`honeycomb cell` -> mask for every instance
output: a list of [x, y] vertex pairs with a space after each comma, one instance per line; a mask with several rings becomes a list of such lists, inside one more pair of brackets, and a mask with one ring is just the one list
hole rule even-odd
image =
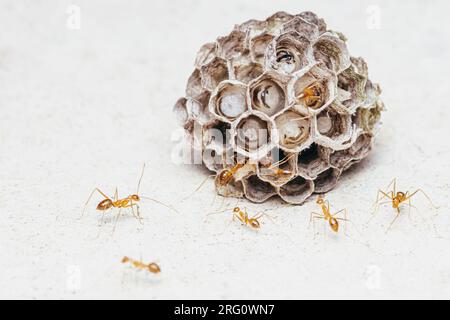
[[203, 127], [193, 120], [189, 120], [189, 121], [184, 128], [187, 134], [187, 141], [188, 141], [190, 145], [194, 150], [201, 151], [203, 150]]
[[314, 64], [314, 60], [312, 52], [311, 41], [304, 35], [294, 32], [289, 32], [281, 35], [276, 38], [269, 45], [266, 55], [267, 66], [268, 68], [285, 75], [289, 75], [309, 69]]
[[341, 171], [335, 168], [330, 168], [320, 174], [319, 175], [315, 180], [314, 182], [315, 186], [315, 193], [319, 193], [319, 194], [328, 192], [335, 188], [338, 182], [338, 180], [341, 174]]
[[326, 32], [327, 28], [326, 24], [324, 20], [319, 18], [315, 13], [308, 11], [307, 11], [299, 14], [298, 16], [310, 23], [315, 25], [318, 27], [320, 34]]
[[220, 84], [211, 99], [209, 108], [210, 112], [222, 121], [231, 123], [243, 114], [248, 111], [247, 96], [247, 86], [241, 82], [228, 80], [230, 81], [225, 81]]
[[187, 97], [191, 97], [191, 98], [195, 99], [201, 95], [205, 92], [205, 90], [202, 85], [202, 82], [200, 70], [196, 69], [190, 77], [186, 88], [186, 93]]
[[280, 11], [271, 16], [266, 20], [267, 24], [267, 29], [272, 32], [275, 32], [281, 29], [283, 25], [293, 19], [295, 16], [285, 12], [281, 11]]
[[188, 127], [189, 119], [190, 121], [189, 116], [187, 108], [187, 99], [185, 98], [180, 98], [176, 103], [173, 109], [173, 111], [176, 117], [176, 119], [179, 125], [186, 128], [187, 125]]
[[252, 109], [263, 113], [270, 117], [282, 111], [287, 106], [287, 102], [285, 86], [281, 77], [274, 75], [270, 73], [266, 73], [253, 82], [249, 84], [249, 93], [251, 100], [251, 107]]
[[280, 188], [279, 194], [281, 198], [285, 201], [289, 203], [300, 205], [304, 203], [314, 192], [314, 185], [313, 181], [304, 178], [300, 176], [298, 176]]
[[373, 142], [373, 136], [367, 133], [363, 133], [358, 136], [356, 140], [348, 149], [334, 152], [330, 158], [331, 165], [335, 168], [339, 169], [342, 171], [348, 170], [352, 165], [359, 162], [368, 156], [371, 150]]
[[213, 172], [217, 172], [223, 169], [223, 153], [222, 148], [218, 148], [218, 150], [213, 148], [205, 148], [203, 152], [203, 162], [207, 169]]
[[367, 79], [369, 74], [368, 66], [364, 59], [360, 57], [352, 57], [350, 58], [351, 64], [355, 72], [360, 75]]
[[323, 34], [314, 45], [314, 56], [317, 62], [322, 62], [329, 70], [338, 74], [350, 67], [351, 62], [347, 47], [344, 41], [342, 41], [338, 35], [328, 32]]
[[256, 175], [253, 175], [243, 181], [244, 192], [247, 199], [253, 202], [258, 203], [262, 203], [266, 201], [277, 194], [275, 187], [270, 184], [259, 179]]
[[373, 141], [373, 137], [372, 135], [367, 133], [363, 133], [358, 137], [356, 141], [349, 149], [349, 153], [353, 158], [355, 160], [361, 160], [367, 157], [371, 150]]
[[234, 30], [230, 35], [223, 37], [219, 38], [217, 42], [218, 42], [218, 55], [222, 58], [226, 60], [232, 59], [238, 57], [246, 52], [247, 50], [245, 43], [246, 37], [246, 33], [238, 30]]
[[331, 166], [335, 168], [339, 169], [344, 172], [344, 168], [346, 168], [351, 161], [352, 163], [353, 158], [348, 151], [349, 150], [342, 150], [340, 151], [336, 151], [331, 154], [330, 159]]
[[385, 109], [384, 105], [382, 101], [378, 101], [370, 108], [358, 108], [354, 117], [354, 122], [358, 127], [363, 129], [367, 133], [375, 133], [377, 128], [380, 124], [381, 117], [382, 113]]
[[300, 35], [304, 35], [307, 39], [312, 40], [316, 40], [319, 36], [320, 32], [318, 26], [307, 21], [301, 17], [300, 16], [296, 16], [296, 17], [284, 25], [283, 30], [285, 32], [296, 32]]
[[310, 147], [299, 154], [297, 161], [297, 167], [298, 173], [305, 177], [315, 180], [319, 174], [330, 167], [330, 150], [324, 147], [322, 147], [314, 143]]
[[210, 112], [208, 107], [210, 99], [211, 94], [208, 92], [204, 92], [202, 95], [198, 96], [196, 100], [192, 99], [187, 99], [187, 108], [190, 118], [192, 119], [201, 125], [205, 125], [210, 124], [214, 121], [214, 115]]
[[250, 40], [250, 53], [253, 61], [259, 64], [264, 65], [265, 61], [265, 58], [268, 45], [274, 40], [275, 36], [269, 33], [264, 33], [254, 37]]
[[267, 157], [259, 161], [257, 169], [258, 177], [263, 181], [268, 182], [274, 186], [279, 187], [283, 185], [293, 179], [296, 174], [296, 160], [296, 154], [287, 153], [279, 149], [274, 149]]
[[349, 113], [353, 113], [356, 109], [364, 103], [366, 98], [365, 91], [367, 80], [367, 78], [357, 72], [357, 68], [352, 65], [347, 69], [338, 75], [338, 87], [340, 91], [339, 95], [340, 99], [339, 99], [343, 106], [347, 109]]
[[229, 79], [229, 72], [227, 64], [225, 60], [216, 57], [209, 63], [203, 66], [201, 69], [202, 84], [204, 88], [208, 89], [210, 91], [214, 91], [221, 82]]
[[293, 110], [289, 110], [281, 114], [275, 118], [276, 129], [278, 133], [278, 145], [284, 150], [290, 152], [300, 152], [309, 146], [312, 142], [312, 128], [311, 123], [312, 119], [311, 116], [299, 113]]
[[245, 84], [249, 84], [252, 81], [260, 76], [264, 73], [264, 69], [263, 66], [257, 63], [250, 62], [247, 64], [233, 64], [233, 68], [234, 74], [235, 79]]
[[239, 25], [237, 25], [235, 29], [239, 31], [243, 32], [247, 34], [247, 37], [252, 37], [256, 35], [266, 31], [267, 26], [267, 22], [254, 19], [251, 19]]
[[315, 118], [316, 140], [323, 145], [328, 147], [337, 149], [341, 147], [346, 142], [351, 138], [353, 132], [352, 119], [351, 115], [347, 113], [342, 112], [338, 112], [335, 108], [331, 107], [318, 114]]
[[199, 70], [204, 66], [208, 64], [213, 61], [216, 57], [217, 51], [217, 43], [208, 43], [204, 45], [203, 45], [199, 51], [197, 55], [197, 56], [195, 64], [197, 68]]
[[238, 120], [234, 132], [234, 140], [237, 151], [253, 159], [258, 159], [264, 157], [272, 148], [272, 138], [277, 136], [276, 135], [273, 130], [273, 124], [267, 116], [261, 113], [255, 112], [246, 114]]
[[231, 126], [230, 124], [219, 121], [216, 120], [213, 124], [207, 125], [203, 127], [203, 146], [217, 150], [223, 150], [230, 147], [231, 137]]
[[289, 89], [292, 93], [290, 103], [295, 105], [296, 109], [303, 113], [312, 114], [318, 114], [324, 110], [333, 103], [337, 96], [336, 83], [336, 77], [331, 73], [318, 66], [316, 66], [303, 75], [299, 76], [298, 78], [293, 80], [289, 86]]

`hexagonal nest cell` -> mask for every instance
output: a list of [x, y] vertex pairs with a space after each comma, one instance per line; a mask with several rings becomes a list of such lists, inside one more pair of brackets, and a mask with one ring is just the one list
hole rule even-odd
[[[245, 197], [251, 201], [261, 203], [276, 195], [288, 203], [303, 204], [311, 195], [329, 192], [337, 185], [340, 177], [345, 171], [368, 156], [373, 146], [374, 139], [380, 128], [384, 105], [380, 98], [381, 92], [380, 86], [368, 79], [368, 66], [363, 59], [349, 56], [345, 35], [327, 29], [325, 22], [312, 12], [303, 12], [297, 15], [279, 12], [262, 21], [251, 20], [237, 26], [229, 35], [202, 46], [195, 61], [195, 70], [189, 78], [185, 96], [177, 101], [174, 110], [179, 123], [197, 149], [201, 148], [204, 166], [217, 174], [216, 187], [218, 194], [227, 197]], [[229, 184], [222, 184], [221, 176], [231, 176]]]

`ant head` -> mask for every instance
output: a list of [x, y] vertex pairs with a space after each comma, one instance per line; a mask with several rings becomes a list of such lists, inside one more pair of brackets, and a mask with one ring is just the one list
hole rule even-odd
[[338, 219], [332, 218], [331, 218], [329, 222], [331, 227], [334, 232], [338, 233], [339, 229], [339, 224], [337, 220]]
[[256, 219], [250, 219], [250, 221], [249, 221], [252, 228], [256, 229], [260, 229], [261, 226], [260, 225], [259, 221]]
[[139, 202], [140, 201], [140, 197], [137, 195], [131, 195], [130, 198], [134, 201]]
[[156, 264], [154, 263], [152, 263], [148, 265], [148, 269], [151, 273], [155, 273], [156, 274], [161, 272], [161, 271], [160, 267]]
[[105, 211], [111, 209], [113, 206], [113, 201], [110, 199], [106, 199], [104, 200], [98, 204], [97, 209], [99, 211]]
[[397, 197], [401, 200], [406, 198], [406, 194], [402, 192], [398, 192], [397, 195]]
[[324, 199], [321, 197], [319, 197], [316, 202], [318, 205], [323, 205], [324, 203]]
[[128, 257], [124, 257], [122, 260], [122, 263], [126, 263], [130, 262], [130, 259]]
[[241, 211], [239, 207], [235, 207], [233, 211], [235, 212], [233, 213], [239, 213]]

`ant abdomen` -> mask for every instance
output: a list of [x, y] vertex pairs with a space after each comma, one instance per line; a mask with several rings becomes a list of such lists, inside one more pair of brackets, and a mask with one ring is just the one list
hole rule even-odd
[[338, 233], [339, 231], [339, 223], [336, 218], [331, 218], [329, 221], [331, 228], [334, 232]]
[[113, 203], [110, 199], [106, 199], [104, 200], [98, 204], [97, 209], [97, 210], [101, 211], [105, 211], [111, 209], [113, 207]]

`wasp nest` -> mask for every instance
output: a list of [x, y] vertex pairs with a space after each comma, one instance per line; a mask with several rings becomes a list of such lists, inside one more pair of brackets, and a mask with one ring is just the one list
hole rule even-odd
[[217, 192], [222, 196], [245, 197], [254, 202], [263, 202], [275, 195], [292, 204], [301, 204], [314, 193], [326, 193], [335, 187], [342, 173], [367, 156], [371, 149], [384, 106], [379, 97], [381, 92], [380, 87], [368, 80], [368, 68], [363, 58], [354, 58], [349, 55], [345, 37], [340, 33], [328, 30], [324, 21], [311, 12], [304, 12], [296, 16], [280, 12], [263, 21], [252, 20], [237, 26], [230, 34], [202, 47], [197, 57], [195, 70], [188, 80], [186, 96], [178, 101], [174, 110], [194, 149], [201, 152], [204, 166], [217, 174], [216, 183]]

